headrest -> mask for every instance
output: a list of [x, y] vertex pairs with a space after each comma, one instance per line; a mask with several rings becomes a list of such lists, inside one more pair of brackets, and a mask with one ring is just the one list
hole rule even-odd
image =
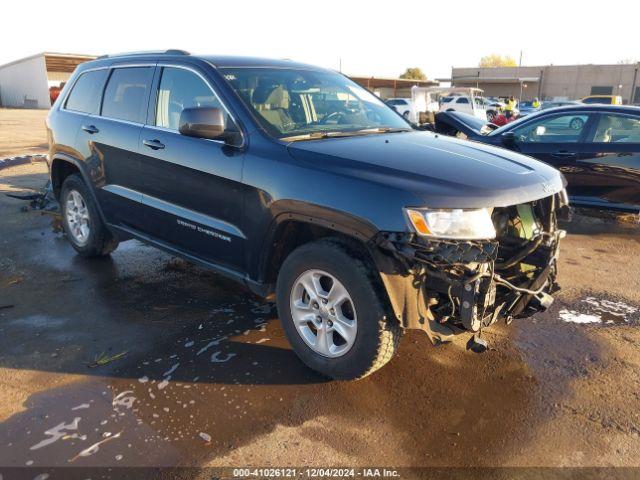
[[267, 105], [269, 109], [274, 109], [278, 108], [287, 109], [289, 108], [289, 92], [280, 86], [267, 85], [269, 86], [258, 86], [254, 91], [252, 97], [252, 102], [255, 104], [262, 104]]

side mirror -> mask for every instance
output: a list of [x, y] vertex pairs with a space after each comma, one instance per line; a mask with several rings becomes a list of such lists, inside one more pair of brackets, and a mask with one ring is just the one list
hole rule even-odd
[[504, 132], [501, 136], [502, 143], [507, 146], [511, 146], [515, 144], [516, 142], [516, 137], [514, 132], [512, 131], [507, 131], [509, 132]]
[[182, 110], [179, 120], [179, 131], [182, 135], [200, 138], [222, 140], [225, 136], [225, 118], [223, 113], [220, 109], [211, 107], [198, 107], [196, 108], [186, 108]]

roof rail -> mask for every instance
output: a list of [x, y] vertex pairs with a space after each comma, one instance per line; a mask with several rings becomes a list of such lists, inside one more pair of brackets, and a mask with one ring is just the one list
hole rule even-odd
[[97, 57], [99, 59], [111, 58], [125, 56], [148, 55], [156, 55], [160, 54], [167, 55], [190, 55], [189, 51], [178, 49], [169, 49], [165, 50], [145, 51], [126, 52], [115, 54], [107, 54]]

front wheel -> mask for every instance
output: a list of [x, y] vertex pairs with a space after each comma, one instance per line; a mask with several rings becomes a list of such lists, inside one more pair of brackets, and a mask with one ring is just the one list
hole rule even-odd
[[353, 254], [346, 245], [334, 240], [322, 240], [301, 246], [288, 256], [281, 268], [277, 283], [277, 306], [283, 328], [294, 351], [307, 366], [331, 378], [346, 380], [363, 378], [386, 364], [394, 356], [402, 331], [395, 319], [388, 317], [375, 277], [375, 272]]
[[79, 175], [73, 174], [65, 179], [61, 187], [60, 202], [63, 227], [67, 238], [75, 250], [82, 256], [91, 257], [108, 255], [117, 248], [118, 242], [107, 229], [100, 218], [97, 208], [87, 186]]

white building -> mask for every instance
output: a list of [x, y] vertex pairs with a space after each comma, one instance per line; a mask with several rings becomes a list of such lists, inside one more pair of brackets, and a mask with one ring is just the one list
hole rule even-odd
[[54, 53], [40, 53], [32, 56], [14, 61], [4, 65], [0, 66], [0, 106], [4, 107], [49, 109], [51, 105], [49, 88], [58, 87], [69, 79], [72, 73], [79, 64], [94, 59], [94, 56]]

